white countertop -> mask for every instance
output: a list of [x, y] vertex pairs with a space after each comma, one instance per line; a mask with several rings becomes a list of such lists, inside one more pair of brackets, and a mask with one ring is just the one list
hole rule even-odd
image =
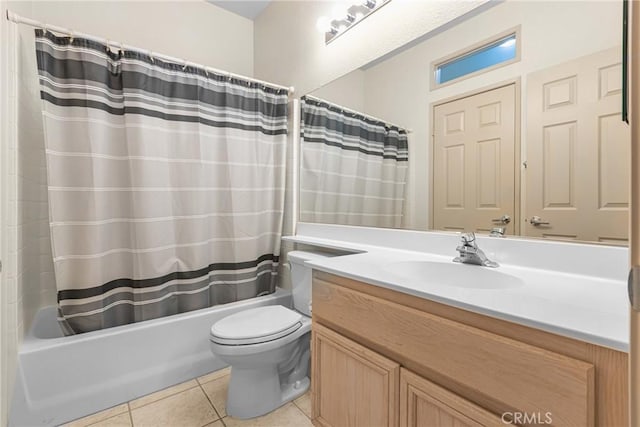
[[[523, 282], [518, 286], [501, 289], [462, 287], [440, 284], [426, 277], [406, 277], [389, 268], [395, 263], [409, 261], [426, 261], [451, 263], [453, 257], [436, 254], [307, 236], [292, 236], [284, 239], [289, 241], [359, 253], [345, 255], [307, 262], [312, 268], [460, 308], [568, 337], [626, 352], [629, 347], [629, 306], [625, 280], [554, 271], [515, 265], [503, 262], [494, 270], [520, 278]], [[488, 267], [458, 265], [462, 268], [473, 268], [484, 269]]]

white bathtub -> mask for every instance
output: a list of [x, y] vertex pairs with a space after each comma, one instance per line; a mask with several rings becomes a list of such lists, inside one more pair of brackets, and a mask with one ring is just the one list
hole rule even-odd
[[20, 349], [18, 369], [9, 425], [17, 427], [58, 425], [225, 367], [224, 363], [214, 357], [209, 348], [209, 333], [211, 325], [220, 318], [246, 308], [280, 304], [291, 308], [291, 293], [279, 288], [274, 294], [153, 320], [72, 336], [64, 337], [57, 323], [55, 306], [45, 307], [38, 312], [31, 328]]

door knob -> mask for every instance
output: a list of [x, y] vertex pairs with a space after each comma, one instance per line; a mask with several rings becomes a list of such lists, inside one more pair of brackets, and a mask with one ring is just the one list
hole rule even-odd
[[510, 216], [505, 214], [501, 217], [496, 219], [492, 219], [492, 222], [496, 223], [505, 224], [505, 225], [510, 223], [511, 219], [511, 217]]
[[529, 221], [530, 223], [531, 224], [535, 226], [543, 225], [547, 225], [551, 224], [549, 222], [542, 219], [541, 217], [537, 216], [532, 216]]

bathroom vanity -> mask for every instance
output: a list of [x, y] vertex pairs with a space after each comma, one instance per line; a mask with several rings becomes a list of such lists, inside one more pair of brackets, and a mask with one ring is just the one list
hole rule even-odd
[[312, 381], [313, 419], [321, 426], [478, 426], [504, 426], [503, 418], [517, 425], [547, 424], [565, 426], [627, 426], [627, 354], [622, 352], [526, 327], [316, 270], [313, 285]]
[[[480, 237], [480, 246], [501, 265], [497, 269], [453, 263], [458, 236], [452, 233], [406, 233], [358, 228], [301, 225], [298, 229], [316, 236], [296, 236], [288, 240], [361, 252], [310, 263], [313, 269], [312, 354], [312, 407], [314, 423], [320, 426], [498, 426], [510, 425], [603, 426], [627, 426], [628, 332], [624, 281], [611, 274], [626, 257], [624, 249], [599, 246]], [[333, 240], [348, 234], [353, 242]]]

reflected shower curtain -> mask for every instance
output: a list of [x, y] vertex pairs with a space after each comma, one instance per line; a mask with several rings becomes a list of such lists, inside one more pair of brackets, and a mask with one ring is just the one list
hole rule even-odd
[[284, 200], [284, 172], [287, 131], [287, 91], [212, 73], [198, 68], [163, 61], [135, 51], [112, 52], [107, 46], [86, 39], [63, 37], [36, 30], [36, 48], [45, 126], [50, 220], [60, 320], [67, 333], [79, 333], [146, 320], [248, 298], [274, 291], [280, 246]]
[[337, 105], [308, 96], [302, 98], [302, 113], [300, 201], [300, 221], [366, 226], [398, 228], [402, 226], [405, 202], [405, 191], [408, 167], [408, 149], [407, 134], [405, 130], [358, 113], [348, 111]]

